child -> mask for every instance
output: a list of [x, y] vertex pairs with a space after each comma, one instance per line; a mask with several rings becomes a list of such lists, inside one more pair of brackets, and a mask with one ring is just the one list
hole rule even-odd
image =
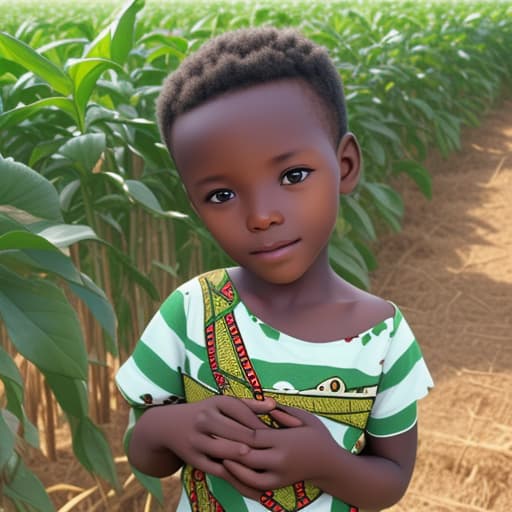
[[192, 205], [219, 245], [239, 266], [206, 273], [183, 284], [169, 296], [148, 325], [129, 360], [119, 370], [116, 383], [139, 417], [128, 437], [129, 460], [139, 471], [162, 478], [182, 468], [183, 491], [177, 511], [351, 511], [386, 508], [399, 500], [405, 492], [413, 470], [417, 444], [416, 401], [426, 395], [433, 383], [410, 328], [395, 305], [358, 289], [340, 278], [329, 265], [328, 242], [338, 215], [339, 195], [352, 193], [360, 177], [361, 155], [355, 136], [347, 131], [343, 92], [338, 73], [325, 51], [293, 30], [258, 28], [229, 32], [208, 42], [168, 77], [157, 104], [160, 129], [182, 179]]

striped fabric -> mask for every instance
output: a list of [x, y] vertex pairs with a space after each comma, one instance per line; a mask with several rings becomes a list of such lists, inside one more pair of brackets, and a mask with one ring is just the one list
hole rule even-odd
[[[312, 400], [331, 405], [337, 399], [344, 412], [349, 404], [373, 402], [365, 428], [358, 428], [358, 421], [340, 420], [336, 414], [318, 416], [340, 446], [354, 453], [361, 451], [365, 433], [381, 437], [397, 435], [410, 429], [416, 423], [416, 401], [425, 396], [433, 383], [413, 333], [397, 307], [393, 316], [354, 337], [325, 343], [306, 342], [278, 331], [255, 317], [240, 300], [233, 311], [239, 330], [264, 391], [285, 403], [299, 406]], [[194, 382], [218, 392], [209, 365], [205, 346], [203, 301], [198, 277], [181, 286], [168, 297], [145, 329], [132, 355], [119, 370], [115, 380], [121, 392], [137, 414], [150, 405], [171, 403], [179, 399], [186, 399], [182, 376], [186, 373]], [[228, 512], [265, 512], [265, 508], [259, 503], [239, 495], [229, 484], [207, 475], [210, 486], [216, 498]], [[304, 509], [310, 512], [347, 512], [357, 510], [324, 493]], [[183, 492], [177, 512], [189, 512], [191, 508]]]

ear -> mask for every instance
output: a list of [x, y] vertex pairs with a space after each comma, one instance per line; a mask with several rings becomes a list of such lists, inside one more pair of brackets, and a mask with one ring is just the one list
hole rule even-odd
[[339, 190], [340, 194], [350, 194], [358, 184], [360, 177], [362, 165], [362, 158], [360, 146], [354, 134], [347, 132], [342, 138], [337, 149], [337, 159], [340, 166], [340, 179]]

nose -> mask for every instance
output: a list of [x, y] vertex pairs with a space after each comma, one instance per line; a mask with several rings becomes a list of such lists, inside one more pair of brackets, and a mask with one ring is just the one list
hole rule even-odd
[[253, 201], [248, 210], [246, 219], [247, 229], [252, 232], [257, 231], [267, 230], [273, 225], [281, 225], [284, 221], [284, 217], [281, 210], [276, 202], [272, 201], [270, 197], [262, 198], [257, 201]]

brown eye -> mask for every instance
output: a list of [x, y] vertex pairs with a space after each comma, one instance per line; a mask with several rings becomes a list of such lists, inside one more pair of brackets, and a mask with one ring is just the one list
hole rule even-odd
[[291, 185], [299, 183], [303, 181], [308, 177], [311, 172], [311, 170], [303, 168], [295, 168], [297, 169], [292, 169], [284, 173], [281, 180], [281, 184], [286, 185]]
[[230, 190], [226, 189], [222, 189], [213, 192], [207, 196], [207, 201], [213, 203], [217, 203], [217, 204], [226, 202], [234, 197], [234, 193]]

